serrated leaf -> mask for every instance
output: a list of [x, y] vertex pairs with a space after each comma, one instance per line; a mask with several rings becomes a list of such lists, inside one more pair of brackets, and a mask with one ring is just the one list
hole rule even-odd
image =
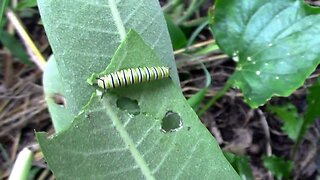
[[222, 50], [230, 56], [236, 56], [239, 61], [237, 65], [237, 70], [234, 75], [235, 81], [235, 86], [241, 88], [247, 102], [252, 107], [256, 107], [263, 104], [274, 95], [281, 96], [288, 96], [300, 86], [303, 84], [305, 79], [312, 73], [319, 63], [320, 59], [320, 52], [318, 48], [320, 45], [320, 10], [306, 5], [302, 0], [247, 0], [243, 1], [233, 0], [217, 0], [214, 21], [212, 28], [216, 38], [217, 42]]
[[88, 76], [93, 72], [101, 72], [109, 63], [117, 48], [124, 38], [129, 29], [133, 29], [139, 33], [143, 38], [155, 51], [161, 61], [172, 69], [172, 77], [177, 86], [179, 83], [177, 73], [172, 51], [172, 48], [166, 24], [158, 1], [154, 0], [138, 0], [124, 1], [108, 0], [104, 1], [86, 0], [69, 1], [61, 0], [38, 0], [38, 5], [43, 23], [59, 69], [62, 79], [61, 83], [64, 84], [67, 102], [72, 114], [77, 115], [81, 109], [87, 102], [94, 88], [84, 83]]
[[302, 126], [304, 122], [303, 118], [301, 118], [297, 111], [297, 108], [292, 104], [285, 104], [287, 105], [279, 106], [268, 106], [268, 109], [272, 112], [276, 114], [279, 118], [281, 120], [285, 123], [284, 124], [282, 127], [282, 130], [287, 133], [290, 138], [294, 141], [296, 142], [298, 140], [301, 130]]
[[264, 157], [263, 159], [263, 163], [266, 168], [272, 172], [272, 174], [276, 176], [278, 180], [279, 180], [283, 179], [281, 178], [290, 179], [290, 176], [293, 170], [293, 162], [288, 160], [283, 159], [283, 158], [272, 155], [273, 156]]
[[[183, 96], [180, 89], [170, 78], [133, 85], [108, 91], [103, 98], [94, 94], [89, 103], [84, 108], [82, 112], [74, 121], [70, 128], [60, 133], [51, 139], [46, 139], [43, 133], [37, 134], [38, 140], [49, 166], [53, 171], [57, 179], [174, 179], [240, 179], [223, 155], [217, 143], [213, 140], [211, 135], [202, 124]], [[112, 72], [122, 69], [152, 65], [164, 65], [159, 59], [153, 50], [148, 47], [137, 33], [131, 31], [119, 48], [104, 73]], [[160, 129], [168, 112], [176, 114], [181, 120], [182, 127], [174, 131], [165, 133]], [[134, 115], [118, 107], [118, 100], [124, 97], [137, 102], [140, 114]]]

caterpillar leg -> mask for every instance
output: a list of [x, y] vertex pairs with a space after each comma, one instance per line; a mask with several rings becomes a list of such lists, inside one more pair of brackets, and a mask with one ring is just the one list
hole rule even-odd
[[98, 81], [102, 81], [103, 86], [99, 86], [102, 84], [98, 82], [97, 81], [97, 85], [102, 88], [104, 89], [102, 95], [101, 94], [101, 99], [102, 99], [107, 90], [104, 79], [100, 78], [96, 78], [97, 80]]

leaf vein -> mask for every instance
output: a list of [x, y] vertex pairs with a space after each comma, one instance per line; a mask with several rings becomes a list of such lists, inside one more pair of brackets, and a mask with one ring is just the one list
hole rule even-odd
[[126, 130], [118, 117], [118, 116], [113, 110], [112, 112], [112, 108], [108, 101], [104, 101], [103, 105], [106, 110], [106, 115], [109, 116], [116, 128], [116, 129], [119, 133], [119, 134], [126, 145], [127, 145], [128, 149], [132, 155], [137, 164], [140, 168], [142, 173], [146, 178], [147, 179], [155, 179], [147, 164], [145, 160], [138, 150], [135, 146], [133, 141], [129, 134]]

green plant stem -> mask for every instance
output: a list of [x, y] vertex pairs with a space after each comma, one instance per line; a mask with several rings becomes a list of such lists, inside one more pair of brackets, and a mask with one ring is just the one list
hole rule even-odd
[[206, 17], [202, 17], [188, 21], [185, 22], [181, 25], [184, 27], [190, 28], [193, 27], [198, 26], [205, 22], [206, 21], [208, 21], [208, 18]]
[[10, 158], [6, 150], [3, 146], [4, 145], [0, 144], [0, 148], [1, 156], [4, 160], [5, 161], [10, 161]]
[[28, 179], [28, 175], [32, 164], [33, 158], [33, 153], [30, 149], [26, 147], [19, 153], [12, 170], [10, 175], [9, 180], [15, 180], [17, 179], [22, 180], [26, 180]]
[[7, 3], [8, 3], [8, 0], [2, 0], [2, 3], [0, 5], [1, 6], [0, 11], [0, 28], [2, 24], [3, 15], [5, 11]]
[[194, 31], [189, 39], [186, 47], [186, 50], [188, 53], [190, 45], [194, 42], [195, 39], [204, 28], [207, 27], [208, 23], [208, 21], [203, 22], [195, 31]]
[[162, 9], [163, 9], [163, 12], [168, 13], [169, 13], [175, 9], [180, 3], [181, 5], [181, 1], [183, 0], [172, 0], [166, 4]]
[[[302, 127], [306, 125], [304, 124], [303, 124], [301, 128], [300, 126], [299, 133], [297, 140], [294, 144], [291, 152], [290, 155], [291, 156], [290, 159], [294, 159], [295, 156], [298, 148], [301, 143], [301, 141], [305, 132], [303, 132], [303, 128], [307, 129], [306, 127]], [[307, 123], [305, 122], [308, 121], [306, 118], [302, 120], [304, 120], [304, 123]]]
[[216, 103], [216, 101], [220, 99], [231, 87], [233, 83], [233, 78], [231, 77], [224, 86], [210, 101], [199, 111], [198, 110], [198, 115], [200, 116], [204, 114], [210, 107]]
[[205, 97], [205, 95], [208, 90], [211, 83], [211, 76], [206, 67], [203, 63], [200, 63], [201, 66], [205, 74], [206, 80], [206, 82], [205, 87], [195, 94], [193, 95], [187, 100], [189, 105], [196, 111], [201, 103]]
[[181, 24], [193, 15], [193, 13], [206, 1], [204, 0], [192, 0], [192, 1], [185, 14], [179, 19], [178, 18], [177, 24]]

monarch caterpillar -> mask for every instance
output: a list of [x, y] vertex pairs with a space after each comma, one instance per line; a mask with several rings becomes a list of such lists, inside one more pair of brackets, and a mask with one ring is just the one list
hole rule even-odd
[[156, 67], [146, 67], [132, 68], [126, 69], [111, 73], [107, 75], [97, 78], [97, 83], [99, 87], [105, 89], [103, 90], [111, 89], [119, 87], [127, 86], [127, 85], [140, 83], [149, 81], [158, 80], [156, 79], [170, 78], [169, 72], [169, 68], [164, 66], [158, 66]]

